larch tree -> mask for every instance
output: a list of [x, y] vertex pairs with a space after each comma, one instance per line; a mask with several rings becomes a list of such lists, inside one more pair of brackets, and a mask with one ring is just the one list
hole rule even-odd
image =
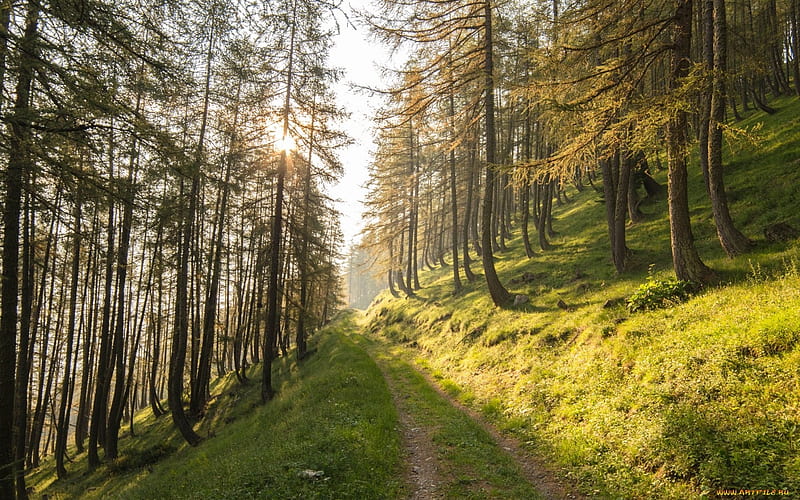
[[[429, 86], [427, 100], [433, 100], [441, 96], [445, 99], [449, 88], [457, 85], [462, 88], [472, 82], [480, 82], [479, 91], [482, 97], [473, 103], [482, 106], [483, 118], [485, 177], [480, 222], [483, 269], [489, 292], [494, 303], [499, 306], [509, 306], [513, 298], [497, 277], [492, 249], [492, 221], [495, 211], [500, 209], [500, 204], [495, 202], [495, 170], [498, 165], [495, 119], [495, 79], [494, 72], [492, 24], [493, 9], [491, 1], [471, 3], [464, 5], [454, 2], [410, 2], [393, 0], [384, 2], [381, 15], [367, 16], [368, 21], [378, 35], [396, 44], [411, 42], [427, 48], [423, 53], [430, 54], [419, 66], [416, 86]], [[453, 74], [443, 79], [444, 87], [438, 88], [432, 87], [435, 76], [445, 68]]]

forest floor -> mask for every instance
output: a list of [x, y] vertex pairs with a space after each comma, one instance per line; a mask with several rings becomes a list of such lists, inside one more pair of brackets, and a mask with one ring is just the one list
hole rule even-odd
[[[399, 430], [402, 436], [406, 497], [413, 500], [455, 497], [464, 494], [482, 496], [519, 498], [510, 491], [503, 491], [508, 487], [527, 489], [525, 498], [566, 499], [579, 499], [586, 498], [537, 457], [526, 451], [519, 441], [500, 432], [477, 413], [448, 394], [429, 373], [408, 361], [408, 353], [379, 340], [361, 341], [381, 370], [398, 413]], [[449, 442], [443, 435], [461, 426], [480, 436], [481, 445], [489, 453], [482, 457], [480, 452], [472, 455], [466, 442], [454, 444]], [[518, 478], [499, 486], [494, 478], [481, 476], [482, 469], [492, 470], [498, 462], [508, 469], [504, 474], [510, 473]], [[457, 452], [452, 449], [460, 445], [462, 449]]]

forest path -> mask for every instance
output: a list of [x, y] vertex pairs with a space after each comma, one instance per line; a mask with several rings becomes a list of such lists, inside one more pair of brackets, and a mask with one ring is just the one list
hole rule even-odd
[[402, 349], [373, 339], [364, 339], [363, 345], [380, 367], [391, 393], [398, 412], [405, 460], [404, 475], [407, 498], [415, 500], [449, 498], [578, 499], [585, 498], [561, 481], [535, 457], [525, 451], [518, 441], [503, 435], [475, 412], [452, 398], [430, 377], [405, 360]]

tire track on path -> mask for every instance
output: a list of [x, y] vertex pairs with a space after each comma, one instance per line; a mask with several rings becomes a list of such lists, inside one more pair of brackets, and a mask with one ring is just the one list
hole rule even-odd
[[404, 360], [404, 356], [392, 347], [376, 339], [364, 339], [364, 346], [381, 370], [397, 409], [404, 452], [404, 478], [406, 486], [406, 497], [413, 500], [469, 497], [473, 498], [566, 499], [581, 500], [585, 498], [563, 482], [539, 460], [524, 450], [518, 441], [502, 434], [495, 428], [483, 420], [478, 413], [452, 398], [426, 373]]

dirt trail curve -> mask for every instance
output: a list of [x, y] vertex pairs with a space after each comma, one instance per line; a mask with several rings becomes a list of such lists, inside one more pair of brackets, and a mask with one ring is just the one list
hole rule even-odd
[[[455, 479], [448, 476], [448, 467], [440, 462], [437, 445], [431, 440], [436, 428], [426, 428], [413, 415], [413, 402], [409, 402], [409, 394], [398, 387], [403, 381], [396, 379], [397, 375], [393, 375], [382, 360], [373, 351], [373, 357], [381, 369], [398, 412], [405, 459], [405, 481], [408, 488], [408, 498], [414, 500], [440, 499], [446, 497], [444, 490], [448, 483], [452, 483]], [[424, 378], [429, 386], [459, 411], [467, 415], [490, 435], [499, 448], [506, 452], [519, 467], [523, 475], [544, 499], [583, 499], [587, 498], [560, 480], [537, 459], [525, 451], [517, 440], [503, 435], [494, 427], [486, 422], [473, 410], [456, 401], [440, 388], [430, 376], [414, 367], [411, 368]]]

